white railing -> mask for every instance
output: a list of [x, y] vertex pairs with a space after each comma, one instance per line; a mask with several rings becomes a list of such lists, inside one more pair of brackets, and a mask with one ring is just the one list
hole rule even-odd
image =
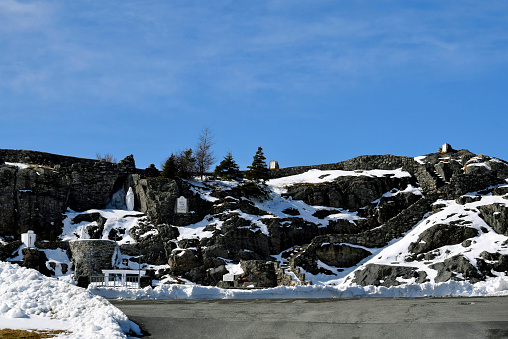
[[122, 275], [118, 275], [118, 276], [110, 274], [109, 277], [103, 276], [90, 276], [90, 286], [95, 287], [123, 287], [137, 289], [140, 287], [139, 282], [139, 275], [127, 275], [122, 279]]

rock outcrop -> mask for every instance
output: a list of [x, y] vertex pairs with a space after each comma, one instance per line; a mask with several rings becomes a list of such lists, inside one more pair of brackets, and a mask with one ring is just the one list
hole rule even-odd
[[461, 281], [468, 280], [473, 283], [477, 282], [482, 280], [482, 276], [474, 266], [462, 255], [458, 255], [448, 259], [444, 260], [444, 262], [435, 264], [430, 267], [438, 271], [438, 273], [435, 279], [436, 283], [449, 281], [450, 280], [454, 280]]
[[459, 244], [468, 239], [476, 236], [480, 233], [474, 228], [447, 224], [438, 224], [429, 228], [420, 234], [417, 242], [411, 243], [408, 249], [412, 253], [416, 255], [432, 251], [441, 247], [449, 245]]
[[478, 208], [481, 212], [481, 216], [489, 226], [491, 226], [497, 233], [502, 234], [508, 236], [508, 206], [496, 203], [495, 204], [479, 206]]
[[117, 164], [92, 160], [61, 156], [39, 152], [10, 150], [0, 150], [0, 156], [5, 164], [0, 167], [0, 236], [18, 236], [30, 229], [36, 232], [41, 238], [49, 240], [56, 240], [62, 230], [62, 214], [69, 208], [76, 211], [105, 208], [108, 200], [114, 192], [121, 188], [129, 175], [138, 172], [135, 167], [133, 157], [129, 156]]
[[394, 178], [387, 176], [372, 178], [374, 177], [350, 177], [349, 176], [336, 178], [333, 182], [321, 184], [304, 184], [289, 186], [284, 196], [290, 197], [295, 200], [301, 200], [310, 205], [325, 206], [341, 208], [345, 208], [351, 210], [356, 210], [379, 198], [385, 193], [393, 189], [405, 189], [411, 183], [415, 184], [414, 178], [402, 177], [404, 178]]
[[[508, 201], [504, 202], [508, 194], [508, 165], [505, 161], [444, 145], [439, 152], [415, 158], [389, 155], [362, 156], [334, 164], [274, 169], [270, 171], [271, 178], [281, 178], [316, 170], [344, 170], [329, 181], [325, 172], [317, 182], [295, 181], [281, 188], [253, 182], [206, 182], [161, 178], [154, 165], [144, 170], [136, 169], [133, 156], [129, 156], [118, 163], [68, 157], [32, 151], [0, 150], [0, 259], [14, 259], [20, 250], [19, 235], [29, 230], [35, 231], [42, 247], [66, 250], [70, 244], [61, 242], [63, 227], [83, 227], [83, 233], [67, 234], [68, 239], [81, 239], [71, 242], [69, 253], [74, 267], [59, 263], [58, 269], [74, 270], [76, 276], [100, 273], [100, 268], [115, 267], [114, 256], [121, 253], [127, 261], [146, 265], [157, 271], [151, 275], [157, 278], [186, 279], [200, 284], [218, 285], [232, 265], [239, 265], [244, 272], [238, 275], [240, 286], [271, 287], [280, 284], [292, 285], [306, 282], [304, 276], [323, 275], [340, 276], [345, 268], [358, 268], [350, 277], [350, 281], [359, 285], [391, 286], [428, 281], [428, 276], [436, 276], [435, 282], [454, 280], [479, 281], [508, 270]], [[55, 274], [58, 264], [43, 256], [43, 248], [25, 251], [25, 264]], [[390, 261], [373, 262], [374, 254], [409, 235], [420, 225], [424, 225]], [[107, 208], [127, 209], [126, 196], [128, 191], [132, 200], [129, 205], [135, 222], [124, 227], [121, 220], [112, 221], [108, 215], [97, 211]], [[478, 239], [489, 232], [497, 237], [495, 245], [477, 257], [465, 255], [474, 247]], [[439, 213], [452, 205], [463, 214], [459, 215]], [[184, 209], [177, 207], [177, 199], [183, 199]], [[440, 216], [438, 221], [424, 223], [434, 216]], [[91, 247], [101, 248], [95, 258]], [[65, 213], [74, 215], [72, 220], [65, 220]], [[461, 248], [464, 253], [451, 252]]]
[[[166, 223], [183, 226], [195, 223], [203, 219], [211, 210], [211, 204], [199, 197], [199, 195], [193, 192], [190, 184], [185, 181], [176, 179], [156, 178], [137, 179], [134, 187], [137, 211], [138, 210], [146, 214], [150, 220], [156, 223]], [[176, 200], [183, 195], [187, 200], [189, 213], [181, 214], [177, 214], [175, 210]]]
[[369, 285], [390, 287], [391, 286], [396, 286], [407, 283], [404, 280], [412, 281], [420, 284], [428, 281], [426, 273], [417, 269], [416, 267], [398, 266], [372, 264], [368, 264], [364, 269], [355, 271], [354, 279], [354, 283], [363, 286], [369, 286]]

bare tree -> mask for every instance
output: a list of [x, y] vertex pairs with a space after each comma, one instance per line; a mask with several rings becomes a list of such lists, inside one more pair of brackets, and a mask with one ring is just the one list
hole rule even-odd
[[203, 180], [204, 174], [208, 171], [210, 167], [215, 161], [215, 157], [214, 153], [211, 148], [214, 144], [213, 140], [214, 137], [210, 129], [207, 127], [200, 132], [199, 141], [196, 147], [195, 156], [198, 173], [201, 177], [201, 180]]
[[117, 163], [117, 159], [110, 153], [106, 153], [103, 157], [100, 153], [96, 153], [96, 156], [97, 160], [102, 160], [107, 162], [116, 163]]

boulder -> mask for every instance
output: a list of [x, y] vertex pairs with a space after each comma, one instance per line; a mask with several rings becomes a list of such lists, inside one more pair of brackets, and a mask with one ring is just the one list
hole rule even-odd
[[239, 216], [235, 210], [229, 213], [225, 212], [218, 215], [219, 219], [223, 222], [220, 228], [210, 225], [207, 230], [214, 232], [210, 238], [202, 238], [200, 241], [200, 246], [207, 247], [218, 245], [228, 252], [228, 258], [239, 260], [242, 259], [246, 260], [255, 259], [268, 259], [270, 254], [270, 248], [269, 237], [263, 233], [259, 225], [243, 218]]
[[[429, 267], [438, 271], [437, 275], [435, 279], [436, 283], [452, 280], [460, 281], [467, 280], [472, 283], [476, 283], [484, 278], [472, 264], [468, 260], [468, 259], [461, 255], [457, 255], [453, 257], [448, 259], [443, 262], [437, 263], [430, 266]], [[458, 276], [460, 273], [461, 277]]]
[[178, 247], [182, 249], [195, 248], [197, 248], [199, 245], [200, 244], [199, 239], [193, 238], [191, 239], [183, 239], [179, 241], [178, 242]]
[[[173, 250], [168, 262], [171, 267], [172, 273], [179, 276], [189, 276], [189, 274], [192, 269], [196, 269], [202, 267], [203, 263], [200, 249], [193, 249], [189, 248], [184, 250], [180, 249]], [[190, 276], [194, 281], [195, 277], [192, 277], [192, 273]]]
[[[85, 227], [88, 234], [89, 239], [102, 239], [105, 224], [107, 220], [106, 218], [102, 217], [100, 213], [84, 213], [78, 215], [72, 219], [72, 224], [78, 224], [84, 222], [95, 223]], [[121, 240], [119, 236], [116, 240]]]
[[14, 255], [12, 254], [17, 255], [18, 251], [17, 251], [23, 243], [19, 240], [13, 240], [13, 241], [0, 244], [0, 260], [5, 262], [7, 258], [10, 258]]
[[369, 285], [390, 287], [393, 286], [398, 286], [406, 283], [399, 280], [401, 279], [414, 279], [414, 282], [420, 284], [428, 281], [427, 274], [423, 271], [418, 271], [418, 267], [396, 266], [376, 264], [367, 264], [364, 269], [355, 271], [355, 275], [353, 281], [355, 283], [362, 286], [369, 286]]
[[498, 203], [488, 205], [478, 206], [478, 210], [481, 212], [480, 216], [487, 224], [493, 228], [496, 233], [501, 234], [508, 236], [508, 208], [506, 205]]
[[492, 191], [492, 195], [503, 196], [508, 194], [508, 185], [505, 185], [497, 187]]
[[227, 269], [225, 267], [226, 262], [223, 258], [215, 255], [222, 255], [227, 254], [227, 251], [216, 246], [215, 248], [207, 248], [203, 250], [201, 247], [194, 248], [180, 249], [180, 248], [173, 250], [168, 262], [170, 266], [170, 273], [176, 276], [181, 276], [193, 282], [205, 285], [215, 285], [222, 280], [222, 276], [227, 273]]
[[480, 255], [481, 259], [477, 257], [477, 265], [479, 271], [485, 274], [490, 274], [492, 269], [497, 272], [504, 272], [508, 273], [508, 255], [503, 255], [499, 253], [491, 253], [484, 250]]
[[466, 195], [462, 195], [456, 199], [456, 203], [463, 205], [481, 200], [481, 196]]
[[231, 258], [236, 258], [248, 260], [249, 259], [265, 259], [269, 258], [270, 252], [269, 241], [268, 237], [259, 230], [255, 231], [251, 227], [247, 228], [241, 228], [230, 230], [220, 235], [214, 236], [213, 239], [215, 244], [223, 244], [229, 253]]
[[429, 252], [444, 246], [459, 244], [468, 239], [476, 236], [480, 233], [475, 229], [469, 227], [449, 225], [450, 224], [438, 224], [429, 228], [420, 234], [418, 241], [410, 244], [408, 249], [411, 253], [418, 254]]
[[23, 256], [23, 260], [20, 265], [24, 267], [34, 269], [47, 276], [51, 276], [55, 272], [51, 272], [46, 266], [46, 263], [48, 260], [44, 252], [34, 248], [24, 248], [22, 251]]

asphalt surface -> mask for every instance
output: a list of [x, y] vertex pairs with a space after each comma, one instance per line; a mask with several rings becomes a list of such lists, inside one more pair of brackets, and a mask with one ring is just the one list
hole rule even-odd
[[145, 338], [344, 338], [508, 338], [508, 297], [488, 297], [484, 298], [372, 298], [350, 299], [277, 299], [233, 300], [109, 300], [148, 333]]

